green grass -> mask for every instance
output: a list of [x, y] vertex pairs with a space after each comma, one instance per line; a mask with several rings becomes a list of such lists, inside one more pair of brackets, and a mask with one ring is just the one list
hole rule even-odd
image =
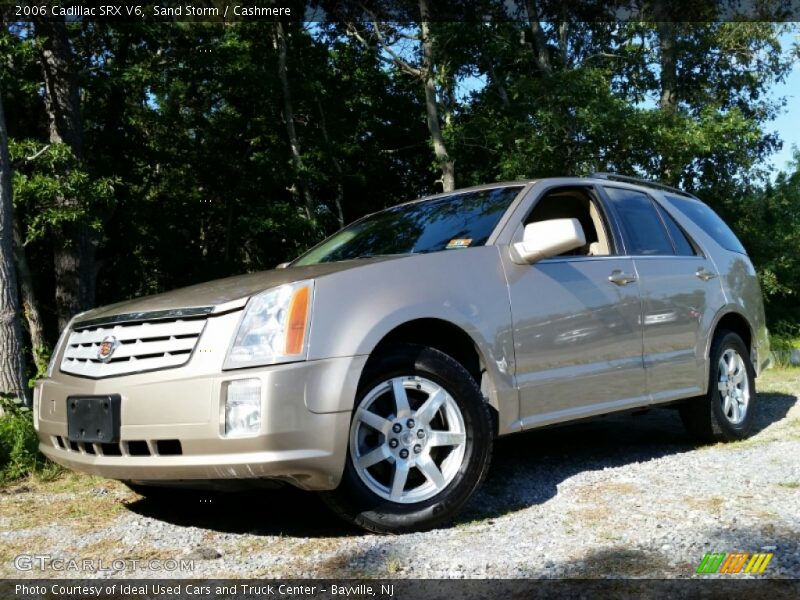
[[781, 394], [791, 396], [796, 396], [800, 395], [800, 367], [784, 367], [774, 366], [761, 374], [756, 381], [756, 387], [759, 395]]
[[789, 335], [770, 335], [770, 348], [773, 354], [777, 367], [783, 369], [792, 368], [800, 371], [800, 367], [792, 367], [789, 361], [790, 355], [793, 349], [800, 349], [800, 337]]
[[8, 530], [23, 530], [57, 523], [68, 527], [77, 532], [90, 530], [112, 521], [126, 509], [126, 504], [136, 500], [138, 496], [119, 482], [98, 477], [70, 472], [65, 472], [51, 480], [45, 481], [37, 475], [32, 475], [5, 486], [0, 496], [0, 520], [4, 520]]
[[49, 461], [38, 451], [38, 438], [33, 426], [33, 416], [30, 410], [4, 398], [0, 398], [0, 405], [3, 415], [0, 419], [0, 487], [29, 476], [33, 474], [45, 480], [55, 477], [61, 471], [60, 467]]
[[400, 561], [396, 556], [390, 555], [386, 560], [385, 569], [387, 574], [392, 575], [396, 574], [399, 570], [401, 566]]

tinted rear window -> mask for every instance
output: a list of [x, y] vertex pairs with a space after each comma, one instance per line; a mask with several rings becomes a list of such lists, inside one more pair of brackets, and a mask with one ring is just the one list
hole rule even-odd
[[670, 255], [674, 254], [673, 246], [661, 220], [649, 196], [633, 190], [619, 188], [607, 187], [605, 189], [620, 218], [626, 238], [627, 255]]
[[702, 202], [666, 194], [672, 205], [689, 218], [721, 246], [728, 250], [743, 254], [747, 254], [745, 249], [734, 233], [714, 211]]
[[682, 256], [693, 256], [697, 254], [693, 246], [685, 233], [682, 229], [675, 221], [669, 213], [660, 206], [657, 206], [659, 213], [668, 229], [676, 249], [676, 254]]

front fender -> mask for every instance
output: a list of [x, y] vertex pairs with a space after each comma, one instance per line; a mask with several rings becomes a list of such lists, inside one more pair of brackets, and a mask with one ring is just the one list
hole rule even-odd
[[[440, 319], [459, 327], [470, 336], [478, 348], [495, 388], [513, 389], [513, 345], [511, 333], [511, 313], [507, 285], [496, 246], [489, 246], [404, 257], [375, 263], [321, 277], [317, 280], [309, 341], [309, 360], [349, 356], [368, 356], [388, 333], [404, 323], [424, 318]], [[352, 408], [352, 398], [342, 398], [342, 409]]]

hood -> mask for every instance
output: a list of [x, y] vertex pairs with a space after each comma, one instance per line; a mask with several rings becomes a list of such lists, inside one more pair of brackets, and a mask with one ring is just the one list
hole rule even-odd
[[193, 316], [225, 311], [243, 307], [250, 296], [270, 288], [300, 280], [316, 278], [385, 260], [401, 258], [386, 256], [272, 270], [220, 279], [170, 291], [165, 293], [128, 300], [90, 310], [76, 319], [76, 324], [126, 315], [132, 320], [138, 318], [142, 313], [167, 312], [173, 317], [180, 316]]

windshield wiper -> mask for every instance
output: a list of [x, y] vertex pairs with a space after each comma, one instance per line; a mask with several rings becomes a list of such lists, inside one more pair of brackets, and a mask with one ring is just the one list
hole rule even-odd
[[380, 257], [405, 256], [411, 254], [406, 252], [400, 253], [386, 253], [364, 254], [360, 255], [350, 258], [343, 260], [359, 260]]

